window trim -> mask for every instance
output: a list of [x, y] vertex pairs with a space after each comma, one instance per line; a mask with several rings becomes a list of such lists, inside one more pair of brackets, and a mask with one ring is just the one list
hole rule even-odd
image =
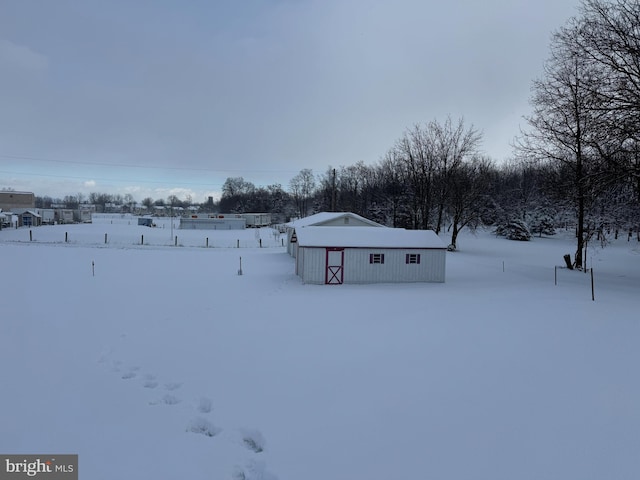
[[384, 253], [370, 253], [369, 258], [369, 263], [372, 264], [384, 264]]
[[405, 257], [405, 264], [415, 264], [419, 265], [421, 262], [421, 254], [417, 253], [407, 253]]

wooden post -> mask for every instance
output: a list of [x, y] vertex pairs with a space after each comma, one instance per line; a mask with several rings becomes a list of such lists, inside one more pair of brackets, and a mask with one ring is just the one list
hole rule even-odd
[[68, 232], [65, 232], [65, 243], [69, 242], [68, 241]]
[[209, 240], [207, 236], [206, 238], [206, 248], [208, 248], [209, 244]]
[[104, 243], [107, 244], [107, 240], [108, 238], [107, 233], [105, 233], [104, 238]]
[[174, 246], [177, 246], [178, 238], [176, 234], [175, 239]]
[[141, 235], [141, 245], [145, 244], [144, 243], [144, 235]]
[[32, 235], [32, 230], [29, 231], [30, 241], [31, 241], [33, 240]]
[[593, 268], [591, 268], [591, 283], [592, 297], [592, 301], [595, 301], [594, 286], [594, 279]]
[[259, 247], [262, 248], [262, 240], [260, 237], [259, 242]]
[[96, 262], [92, 261], [92, 276], [95, 276], [95, 263]]
[[554, 266], [554, 283], [557, 287], [557, 266]]
[[586, 274], [587, 272], [587, 241], [585, 238], [585, 243], [583, 261], [583, 267]]
[[237, 248], [239, 248], [239, 238], [237, 241]]

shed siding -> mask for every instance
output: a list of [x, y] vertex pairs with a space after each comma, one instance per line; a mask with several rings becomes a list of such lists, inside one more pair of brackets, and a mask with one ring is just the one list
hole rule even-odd
[[302, 258], [301, 268], [300, 273], [302, 273], [301, 277], [305, 283], [316, 284], [325, 284], [326, 256], [326, 248], [303, 248], [298, 249], [298, 258]]
[[[346, 248], [344, 259], [344, 283], [356, 284], [371, 283], [445, 282], [445, 273], [446, 251], [442, 249], [388, 249]], [[297, 272], [305, 283], [316, 284], [325, 284], [326, 248], [304, 247], [299, 250]], [[369, 264], [369, 256], [372, 252], [384, 254], [384, 264]], [[421, 255], [420, 264], [406, 264], [406, 257], [408, 253], [417, 253]]]
[[[416, 282], [444, 282], [445, 276], [445, 264], [446, 252], [440, 249], [436, 250], [418, 249], [371, 249], [362, 248], [358, 249], [348, 249], [348, 256], [345, 260], [344, 271], [345, 283], [388, 283], [399, 282], [403, 283]], [[416, 253], [421, 255], [420, 264], [406, 264], [406, 257], [407, 253]], [[369, 264], [369, 254], [384, 254], [384, 264]]]

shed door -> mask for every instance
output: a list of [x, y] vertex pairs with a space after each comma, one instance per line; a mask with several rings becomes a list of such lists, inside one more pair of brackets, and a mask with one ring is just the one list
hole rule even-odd
[[344, 248], [326, 248], [326, 265], [325, 284], [343, 284], [344, 251]]

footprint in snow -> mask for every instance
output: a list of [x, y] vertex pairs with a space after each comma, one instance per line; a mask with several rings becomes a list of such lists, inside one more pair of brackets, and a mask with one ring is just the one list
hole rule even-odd
[[168, 406], [176, 405], [181, 402], [181, 400], [175, 396], [170, 394], [165, 394], [160, 400], [152, 401], [149, 402], [150, 405], [170, 405]]
[[121, 375], [121, 378], [125, 380], [135, 378], [137, 375], [137, 371], [141, 368], [137, 366], [133, 366], [135, 367], [131, 367]]
[[157, 387], [158, 386], [158, 382], [156, 379], [155, 375], [150, 374], [146, 374], [144, 377], [143, 382], [142, 384], [144, 388], [153, 389]]
[[187, 431], [194, 433], [201, 434], [208, 437], [213, 437], [221, 432], [221, 428], [217, 427], [207, 419], [201, 417], [197, 417], [190, 421], [187, 427]]
[[201, 397], [196, 408], [197, 411], [204, 414], [209, 413], [212, 411], [212, 401], [210, 398], [206, 397]]
[[165, 383], [165, 389], [169, 391], [174, 391], [178, 389], [182, 386], [182, 383], [175, 382]]
[[277, 480], [276, 476], [266, 470], [266, 464], [262, 461], [255, 461], [251, 460], [242, 467], [236, 467], [232, 474], [232, 480]]
[[254, 430], [241, 430], [242, 442], [244, 447], [251, 451], [255, 453], [259, 453], [263, 452], [266, 444], [265, 440], [263, 436], [260, 431]]

